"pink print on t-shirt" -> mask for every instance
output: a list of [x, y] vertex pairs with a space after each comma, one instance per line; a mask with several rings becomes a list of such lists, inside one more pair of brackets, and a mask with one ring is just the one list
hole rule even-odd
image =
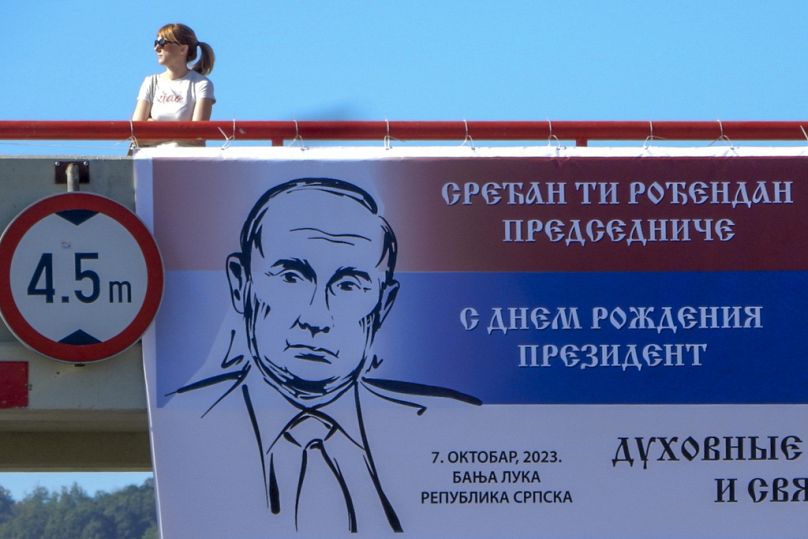
[[183, 103], [184, 100], [182, 95], [175, 94], [162, 93], [155, 98], [158, 103]]

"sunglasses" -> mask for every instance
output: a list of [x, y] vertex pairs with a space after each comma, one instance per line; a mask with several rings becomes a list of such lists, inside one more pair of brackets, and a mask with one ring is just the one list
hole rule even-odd
[[179, 44], [179, 42], [173, 41], [168, 40], [164, 38], [161, 38], [154, 40], [153, 46], [163, 48], [167, 44], [171, 43], [172, 44]]

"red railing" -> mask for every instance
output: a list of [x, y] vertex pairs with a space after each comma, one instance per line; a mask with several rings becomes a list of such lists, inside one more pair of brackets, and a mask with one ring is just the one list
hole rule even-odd
[[578, 146], [586, 146], [590, 140], [615, 141], [656, 139], [682, 141], [727, 139], [731, 141], [808, 141], [807, 121], [502, 121], [234, 121], [178, 122], [80, 121], [0, 121], [0, 140], [124, 140], [134, 136], [139, 139], [176, 140], [206, 139], [269, 140], [276, 146], [299, 137], [304, 140], [381, 140], [387, 137], [400, 140], [497, 140], [573, 140]]

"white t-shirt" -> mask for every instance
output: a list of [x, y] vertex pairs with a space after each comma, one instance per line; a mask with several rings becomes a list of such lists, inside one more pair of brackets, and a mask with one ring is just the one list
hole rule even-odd
[[195, 71], [189, 70], [187, 74], [181, 78], [172, 80], [158, 74], [147, 76], [142, 83], [137, 99], [152, 103], [150, 119], [160, 121], [192, 121], [194, 108], [198, 99], [209, 99], [215, 102], [213, 83], [209, 79]]

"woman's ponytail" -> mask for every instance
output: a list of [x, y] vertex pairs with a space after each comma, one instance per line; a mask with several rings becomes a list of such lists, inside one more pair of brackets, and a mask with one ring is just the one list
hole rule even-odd
[[[197, 72], [203, 75], [208, 75], [213, 69], [215, 61], [215, 55], [213, 49], [209, 44], [203, 42], [199, 42], [195, 45], [199, 48], [199, 60], [193, 65], [192, 69]], [[192, 57], [196, 55], [188, 55]]]

